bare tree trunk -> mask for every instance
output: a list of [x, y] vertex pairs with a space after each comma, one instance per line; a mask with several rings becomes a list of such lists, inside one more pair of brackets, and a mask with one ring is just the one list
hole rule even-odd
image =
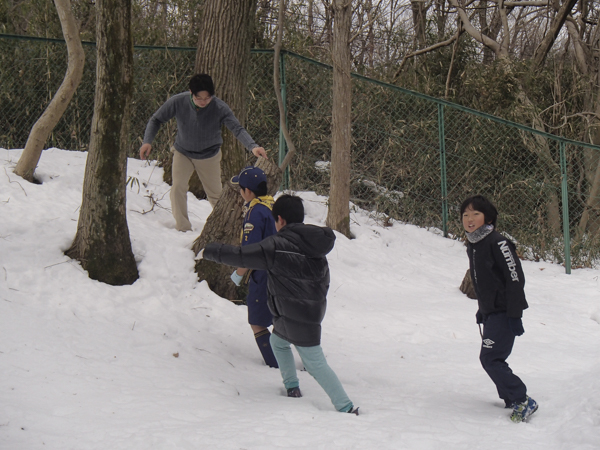
[[50, 134], [66, 110], [81, 80], [84, 68], [85, 56], [79, 35], [78, 26], [72, 11], [70, 0], [54, 0], [60, 20], [64, 38], [67, 46], [68, 56], [68, 66], [64, 80], [45, 111], [32, 128], [24, 149], [14, 171], [18, 175], [30, 182], [34, 182], [34, 173], [40, 158], [44, 146]]
[[542, 67], [545, 60], [568, 16], [571, 12], [578, 0], [565, 0], [562, 6], [558, 10], [551, 23], [549, 32], [544, 37], [535, 52], [534, 59], [534, 68], [539, 69]]
[[[484, 35], [490, 36], [490, 38], [495, 40], [497, 37], [502, 25], [499, 14], [497, 9], [494, 8], [491, 23], [488, 24], [487, 18], [488, 6], [487, 0], [481, 0], [479, 3], [478, 13], [481, 30]], [[494, 61], [495, 53], [487, 46], [483, 48], [483, 64], [490, 64]]]
[[65, 254], [80, 261], [84, 269], [88, 271], [90, 278], [113, 285], [131, 284], [139, 277], [131, 246], [126, 216], [126, 168], [127, 162], [129, 106], [133, 87], [133, 45], [131, 33], [131, 0], [98, 0], [97, 39], [97, 60], [95, 101], [89, 152], [86, 167], [83, 190], [83, 197], [76, 236], [72, 245]]
[[444, 39], [446, 29], [446, 25], [448, 17], [448, 10], [446, 7], [445, 0], [434, 0], [435, 8], [435, 21], [437, 30], [437, 34], [438, 40]]
[[[204, 6], [195, 67], [196, 73], [208, 73], [213, 77], [217, 96], [227, 102], [237, 118], [244, 124], [247, 87], [247, 76], [250, 58], [250, 48], [254, 15], [256, 11], [256, 0], [207, 0]], [[232, 176], [238, 174], [245, 164], [245, 151], [230, 132], [224, 129], [223, 138], [223, 147], [222, 171], [225, 184], [221, 198], [209, 217], [200, 236], [195, 240], [194, 249], [197, 254], [208, 242], [222, 242], [230, 244], [239, 244], [239, 237], [242, 221], [242, 211], [243, 201], [238, 191], [231, 186], [229, 181]], [[211, 288], [217, 295], [232, 300], [238, 297], [235, 287], [230, 280], [231, 268], [202, 260], [197, 263], [195, 268], [200, 280], [206, 280]], [[260, 157], [256, 165], [263, 168], [268, 177], [269, 188], [276, 191], [281, 181], [275, 181], [271, 174], [280, 170], [276, 167], [272, 171], [269, 162]]]
[[[250, 50], [256, 5], [256, 0], [206, 0], [203, 10], [196, 57], [195, 69], [196, 73], [206, 73], [212, 76], [215, 83], [216, 95], [228, 104], [239, 121], [244, 125], [246, 116], [247, 76], [250, 63]], [[222, 167], [223, 179], [228, 180], [243, 168], [245, 161], [245, 151], [237, 140], [228, 130], [224, 130], [222, 152], [223, 152]]]
[[427, 6], [425, 0], [411, 0], [411, 6], [414, 30], [418, 48], [423, 48], [426, 44], [426, 20]]
[[[222, 196], [212, 213], [208, 218], [201, 235], [194, 242], [193, 249], [196, 255], [210, 242], [219, 242], [234, 245], [240, 245], [240, 232], [243, 221], [243, 200], [239, 193], [237, 186], [233, 186], [229, 181], [224, 184]], [[206, 280], [211, 290], [221, 297], [231, 300], [239, 299], [236, 286], [230, 281], [231, 267], [226, 266], [202, 259], [196, 263], [196, 272], [201, 275], [201, 279]], [[269, 189], [269, 195], [275, 195], [282, 179], [282, 171], [270, 160], [259, 158], [255, 166], [262, 169], [267, 176], [267, 182]]]
[[[309, 35], [314, 38], [314, 16], [313, 12], [314, 8], [314, 0], [309, 0], [307, 1], [308, 27]], [[279, 25], [283, 26], [283, 23]]]
[[332, 50], [333, 70], [332, 138], [331, 173], [329, 206], [326, 225], [350, 237], [349, 203], [350, 197], [351, 132], [351, 100], [352, 96], [351, 75], [351, 54], [349, 45], [352, 16], [351, 0], [333, 0], [334, 29]]

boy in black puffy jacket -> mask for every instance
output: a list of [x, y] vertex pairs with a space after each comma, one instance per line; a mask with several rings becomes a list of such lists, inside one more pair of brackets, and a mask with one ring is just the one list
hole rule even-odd
[[480, 356], [481, 364], [496, 386], [500, 398], [504, 400], [506, 407], [513, 409], [511, 420], [518, 423], [524, 421], [538, 409], [536, 401], [527, 396], [527, 387], [512, 371], [506, 361], [512, 350], [516, 336], [521, 336], [524, 332], [522, 321], [522, 311], [528, 307], [524, 292], [525, 278], [513, 243], [495, 230], [498, 213], [494, 205], [483, 196], [477, 195], [467, 199], [462, 203], [460, 211], [468, 242], [467, 249], [470, 265], [470, 271], [479, 306], [476, 316], [477, 324], [483, 324], [482, 345]]
[[300, 197], [282, 194], [273, 205], [272, 213], [278, 233], [259, 242], [241, 247], [214, 243], [208, 244], [202, 253], [205, 259], [233, 266], [268, 271], [268, 304], [273, 316], [273, 331], [271, 337], [271, 344], [281, 372], [288, 397], [301, 397], [291, 344], [295, 346], [307, 371], [313, 376], [329, 396], [337, 411], [358, 414], [336, 375], [328, 365], [320, 345], [321, 325], [326, 309], [326, 297], [330, 280], [326, 256], [334, 247], [335, 235], [330, 228], [304, 224], [304, 209]]

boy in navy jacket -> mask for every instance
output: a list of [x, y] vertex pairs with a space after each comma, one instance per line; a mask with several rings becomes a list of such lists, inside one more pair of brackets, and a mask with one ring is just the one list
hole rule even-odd
[[[232, 184], [239, 184], [239, 191], [245, 202], [244, 209], [244, 218], [241, 236], [241, 245], [244, 246], [261, 241], [267, 237], [276, 233], [275, 224], [271, 211], [274, 201], [273, 197], [267, 194], [267, 178], [263, 171], [259, 168], [251, 166], [242, 170], [239, 175], [232, 178]], [[255, 339], [265, 362], [270, 367], [279, 368], [270, 344], [270, 332], [268, 327], [272, 325], [272, 315], [267, 304], [267, 273], [263, 270], [256, 270], [250, 271], [246, 268], [240, 267], [232, 273], [231, 278], [234, 283], [239, 286], [246, 274], [248, 274], [248, 293], [246, 301], [248, 310], [248, 321], [253, 331]]]
[[522, 311], [528, 307], [524, 292], [525, 278], [513, 243], [495, 230], [498, 213], [494, 205], [483, 196], [477, 195], [466, 199], [462, 204], [460, 211], [468, 242], [467, 247], [471, 276], [478, 301], [479, 308], [476, 314], [477, 324], [483, 324], [482, 345], [480, 356], [481, 364], [496, 386], [500, 398], [504, 400], [506, 407], [513, 409], [511, 420], [516, 423], [524, 421], [537, 410], [538, 404], [528, 395], [526, 385], [512, 371], [506, 361], [512, 350], [516, 336], [521, 336], [524, 332], [522, 321]]

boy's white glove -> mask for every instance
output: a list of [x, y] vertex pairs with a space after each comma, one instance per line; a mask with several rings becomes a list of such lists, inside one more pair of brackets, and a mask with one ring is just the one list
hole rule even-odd
[[230, 277], [233, 282], [238, 286], [240, 286], [240, 284], [243, 278], [243, 275], [238, 275], [237, 270], [235, 270]]

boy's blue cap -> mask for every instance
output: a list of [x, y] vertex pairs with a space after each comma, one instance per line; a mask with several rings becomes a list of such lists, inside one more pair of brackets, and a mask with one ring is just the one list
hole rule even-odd
[[239, 175], [231, 178], [231, 182], [234, 184], [238, 184], [243, 187], [255, 192], [258, 188], [258, 185], [262, 182], [267, 182], [267, 178], [264, 172], [259, 168], [252, 166], [248, 166], [241, 171]]

